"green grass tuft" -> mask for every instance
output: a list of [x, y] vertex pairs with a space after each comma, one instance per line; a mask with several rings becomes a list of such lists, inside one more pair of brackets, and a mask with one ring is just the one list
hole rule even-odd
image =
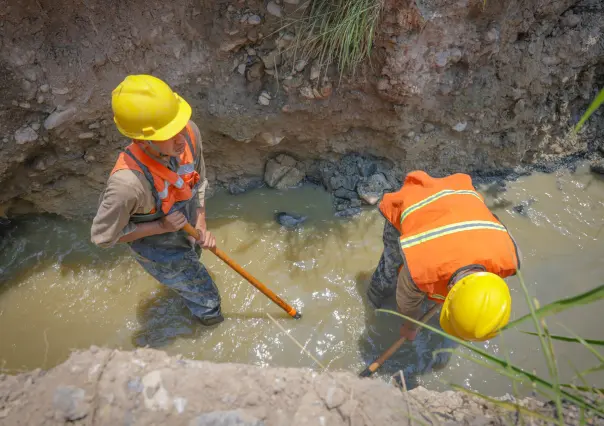
[[383, 0], [311, 0], [309, 5], [303, 17], [298, 21], [293, 46], [295, 56], [306, 61], [316, 59], [321, 71], [326, 70], [330, 65], [336, 64], [340, 72], [340, 77], [345, 73], [350, 72], [354, 75], [359, 65], [370, 56], [372, 49], [376, 30], [383, 4]]

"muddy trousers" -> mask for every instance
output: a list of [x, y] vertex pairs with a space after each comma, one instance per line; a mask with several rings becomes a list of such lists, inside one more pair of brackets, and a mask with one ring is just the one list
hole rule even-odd
[[208, 320], [221, 315], [221, 300], [219, 292], [215, 284], [204, 265], [199, 260], [200, 251], [198, 246], [195, 251], [193, 248], [183, 253], [178, 253], [159, 260], [154, 256], [154, 261], [135, 252], [135, 258], [146, 271], [162, 284], [172, 289], [182, 297], [186, 306], [197, 317], [203, 320]]

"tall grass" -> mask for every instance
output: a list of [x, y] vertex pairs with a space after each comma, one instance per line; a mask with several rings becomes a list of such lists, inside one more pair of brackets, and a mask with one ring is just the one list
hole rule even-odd
[[370, 56], [374, 42], [375, 32], [383, 5], [383, 0], [311, 0], [304, 14], [298, 21], [293, 46], [294, 56], [303, 60], [308, 61], [315, 59], [319, 66], [320, 71], [324, 72], [330, 65], [336, 64], [340, 72], [340, 78], [345, 73], [350, 72], [354, 75], [359, 65]]
[[[575, 335], [571, 337], [551, 335], [545, 320], [548, 316], [604, 299], [604, 285], [570, 298], [556, 301], [540, 308], [537, 302], [531, 299], [520, 270], [518, 276], [529, 310], [528, 314], [510, 323], [503, 329], [502, 333], [531, 320], [537, 332], [523, 332], [537, 337], [544, 355], [550, 378], [548, 379], [526, 371], [508, 359], [503, 359], [491, 354], [469, 342], [456, 338], [439, 329], [420, 322], [394, 311], [381, 309], [376, 310], [401, 317], [431, 331], [454, 341], [469, 351], [460, 353], [456, 349], [443, 351], [454, 352], [478, 365], [486, 367], [512, 380], [513, 384], [530, 383], [539, 395], [555, 403], [557, 418], [549, 420], [564, 426], [563, 400], [573, 404], [580, 410], [584, 425], [586, 415], [604, 416], [604, 404], [591, 401], [584, 393], [602, 396], [602, 390], [589, 385], [587, 375], [604, 369], [604, 355], [594, 347], [603, 346], [604, 342], [593, 339], [588, 339]], [[556, 356], [552, 341], [557, 340], [581, 345], [594, 355], [599, 364], [580, 372], [576, 372], [576, 376], [585, 386], [561, 383]], [[451, 384], [452, 388], [474, 395], [490, 402], [504, 409], [519, 411], [524, 414], [544, 420], [544, 414], [494, 399], [476, 392], [470, 391], [458, 385]]]
[[604, 89], [602, 89], [591, 104], [583, 115], [580, 120], [573, 129], [574, 133], [579, 132], [583, 125], [589, 118], [604, 102]]

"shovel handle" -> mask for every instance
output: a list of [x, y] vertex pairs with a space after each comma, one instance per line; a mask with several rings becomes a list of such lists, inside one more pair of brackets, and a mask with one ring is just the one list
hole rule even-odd
[[[393, 344], [381, 355], [371, 364], [364, 370], [358, 375], [361, 377], [369, 377], [386, 361], [405, 343], [407, 339], [405, 337], [401, 337]], [[425, 323], [434, 315], [440, 306], [439, 304], [435, 304], [432, 308], [421, 317], [419, 321]]]
[[[280, 307], [292, 317], [296, 319], [301, 318], [301, 314], [258, 280], [244, 269], [219, 248], [211, 248], [210, 250], [218, 257], [230, 267], [249, 282], [271, 300]], [[189, 224], [187, 223], [183, 229], [190, 235], [197, 239], [200, 239], [199, 231]]]

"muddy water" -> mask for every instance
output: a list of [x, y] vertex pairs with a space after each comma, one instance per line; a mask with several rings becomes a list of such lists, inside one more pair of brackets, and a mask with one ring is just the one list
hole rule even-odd
[[[222, 362], [238, 362], [265, 366], [318, 367], [265, 315], [269, 313], [327, 369], [360, 371], [396, 339], [399, 321], [393, 316], [374, 313], [365, 303], [365, 286], [380, 256], [383, 220], [375, 209], [368, 209], [354, 219], [334, 218], [329, 195], [317, 188], [307, 187], [286, 192], [263, 189], [239, 196], [217, 195], [208, 202], [208, 223], [223, 250], [282, 297], [302, 311], [303, 319], [293, 320], [208, 251], [201, 256], [221, 290], [225, 322], [209, 329], [197, 324], [178, 299], [155, 282], [131, 259], [125, 247], [102, 251], [89, 243], [89, 224], [68, 222], [52, 217], [35, 217], [17, 221], [1, 232], [0, 255], [0, 368], [13, 372], [40, 367], [47, 368], [65, 360], [71, 350], [96, 345], [127, 349], [146, 345], [191, 358]], [[529, 293], [542, 304], [588, 290], [601, 283], [604, 272], [604, 231], [597, 235], [604, 222], [604, 182], [581, 166], [575, 173], [537, 174], [508, 183], [503, 193], [491, 184], [478, 187], [499, 217], [509, 227], [521, 247], [524, 258], [523, 270]], [[441, 370], [433, 371], [432, 350], [451, 346], [433, 333], [422, 332], [413, 346], [408, 344], [379, 371], [384, 380], [401, 369], [410, 388], [419, 384], [442, 391], [451, 382], [497, 396], [512, 391], [510, 382], [456, 354]], [[479, 346], [502, 357], [508, 356], [524, 368], [547, 374], [537, 339], [512, 331]], [[549, 322], [556, 334], [569, 334], [567, 328], [588, 338], [604, 339], [602, 303], [561, 313]], [[574, 373], [570, 364], [581, 370], [597, 363], [592, 354], [572, 343], [555, 344], [562, 379], [570, 380]], [[274, 212], [285, 210], [310, 216], [299, 230], [285, 230], [273, 220]], [[510, 279], [516, 317], [528, 312], [518, 279]], [[604, 375], [594, 375], [588, 380], [603, 388]]]

